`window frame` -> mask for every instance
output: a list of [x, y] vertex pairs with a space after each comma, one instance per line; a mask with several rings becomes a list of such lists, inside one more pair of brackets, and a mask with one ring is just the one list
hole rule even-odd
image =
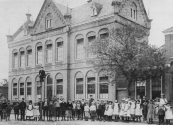
[[[85, 59], [85, 48], [84, 50], [85, 44], [85, 40], [83, 36], [84, 35], [78, 35], [75, 40], [76, 45], [75, 43], [76, 46], [75, 57], [76, 60], [81, 60]], [[79, 46], [81, 46], [82, 50], [81, 48], [82, 53], [80, 54], [78, 49]], [[83, 40], [82, 44], [78, 44], [79, 41], [77, 40]], [[80, 55], [80, 57], [79, 59], [78, 56], [79, 55]], [[79, 54], [78, 54], [78, 53], [79, 53]]]
[[[109, 77], [108, 76], [104, 74], [104, 71], [100, 71], [99, 76], [98, 89], [98, 95], [99, 99], [103, 100], [107, 99], [105, 100], [109, 99]], [[101, 93], [101, 87], [100, 86], [102, 85], [107, 86], [107, 93]], [[106, 78], [107, 80], [106, 81], [102, 81], [101, 78]], [[103, 96], [106, 96], [104, 99]], [[102, 97], [101, 98], [101, 96], [102, 96]]]
[[[18, 67], [18, 54], [17, 50], [15, 50], [12, 52], [13, 56], [12, 60], [13, 64], [12, 62], [12, 67], [13, 69], [17, 69]], [[17, 55], [16, 56], [14, 55], [16, 52]]]
[[[43, 63], [43, 47], [42, 43], [37, 43], [36, 48], [36, 65], [42, 65]], [[38, 47], [41, 47], [41, 50], [38, 50]], [[41, 53], [41, 56], [39, 56], [39, 53]], [[41, 63], [39, 63], [39, 60], [41, 60]], [[41, 57], [41, 59], [40, 59], [37, 57]]]
[[[64, 89], [63, 91], [64, 87], [63, 82], [64, 82], [63, 75], [60, 73], [59, 72], [56, 76], [56, 95], [58, 96], [62, 96], [64, 93]], [[58, 91], [57, 87], [58, 89], [58, 86], [61, 86], [61, 90], [62, 88], [61, 93], [58, 93], [57, 89]], [[60, 81], [61, 79], [61, 82], [58, 83], [57, 81], [59, 80]]]
[[45, 19], [45, 28], [47, 29], [51, 29], [52, 27], [52, 14], [50, 13], [48, 13]]
[[[45, 51], [46, 57], [46, 61], [45, 59], [46, 63], [47, 64], [51, 64], [53, 61], [53, 44], [51, 40], [48, 40], [46, 43], [46, 51], [45, 49], [46, 53]], [[48, 48], [49, 45], [51, 45], [51, 48]]]
[[19, 60], [20, 58], [19, 67], [21, 68], [25, 68], [26, 64], [25, 66], [25, 52], [24, 48], [21, 48], [19, 52], [20, 52], [20, 56]]
[[[63, 62], [64, 60], [64, 42], [62, 38], [58, 38], [56, 41], [56, 62]], [[58, 47], [58, 43], [63, 43], [59, 46]], [[59, 48], [61, 51], [60, 55], [59, 53]], [[60, 59], [58, 58], [59, 56], [59, 54], [61, 58]]]
[[[26, 53], [28, 54], [27, 55], [26, 59], [27, 57], [26, 62], [27, 60], [26, 65], [28, 67], [32, 67], [32, 61], [33, 63], [32, 56], [32, 48], [31, 47], [27, 47]], [[31, 51], [31, 53], [30, 53], [27, 51]], [[30, 56], [31, 56], [31, 57], [30, 58]]]
[[[18, 83], [16, 79], [14, 78], [12, 81], [12, 98], [14, 99], [18, 98]], [[14, 95], [14, 89], [16, 89], [16, 95]], [[15, 88], [14, 85], [14, 84], [16, 84]]]

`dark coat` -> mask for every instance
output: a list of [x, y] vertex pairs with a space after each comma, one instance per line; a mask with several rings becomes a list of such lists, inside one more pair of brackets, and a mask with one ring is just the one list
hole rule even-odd
[[68, 110], [72, 110], [73, 106], [71, 102], [70, 104], [69, 101], [66, 106]]
[[165, 112], [164, 109], [160, 108], [158, 111], [158, 116], [165, 116]]
[[60, 102], [60, 109], [63, 111], [65, 111], [67, 106], [66, 102], [62, 102], [61, 104]]
[[19, 105], [19, 107], [21, 110], [25, 110], [26, 108], [26, 104], [23, 100]]
[[14, 107], [14, 113], [19, 114], [19, 104], [15, 104]]

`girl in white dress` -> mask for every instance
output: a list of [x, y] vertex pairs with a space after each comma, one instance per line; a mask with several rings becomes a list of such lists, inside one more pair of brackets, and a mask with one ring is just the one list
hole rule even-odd
[[126, 101], [125, 99], [125, 105], [124, 112], [124, 116], [127, 123], [130, 119], [130, 104], [127, 99]]
[[130, 103], [131, 107], [130, 105], [130, 110], [131, 120], [132, 118], [134, 122], [135, 120], [135, 114], [136, 102], [133, 98]]
[[110, 100], [108, 107], [106, 108], [108, 108], [107, 111], [108, 121], [112, 121], [113, 110], [112, 103]]
[[109, 102], [107, 101], [105, 105], [105, 107], [104, 118], [107, 122], [108, 119], [107, 112], [108, 107], [109, 103], [108, 105]]
[[137, 119], [138, 122], [138, 119], [141, 123], [142, 111], [142, 107], [139, 100], [138, 99], [136, 106], [135, 115]]
[[173, 118], [172, 107], [169, 102], [167, 105], [165, 105], [166, 112], [165, 113], [166, 124], [170, 124], [170, 120], [172, 120]]
[[119, 113], [119, 104], [117, 100], [116, 99], [113, 105], [113, 115], [115, 118], [115, 122], [118, 121]]
[[33, 106], [34, 110], [33, 108], [33, 112], [34, 120], [37, 121], [38, 120], [40, 115], [38, 103], [35, 103], [35, 106]]
[[120, 106], [120, 112], [119, 116], [120, 116], [122, 121], [124, 121], [124, 115], [125, 103], [124, 101], [126, 100], [124, 99], [123, 98]]
[[27, 106], [26, 117], [27, 120], [28, 116], [30, 121], [32, 116], [33, 118], [33, 108], [32, 101], [29, 101], [29, 105]]

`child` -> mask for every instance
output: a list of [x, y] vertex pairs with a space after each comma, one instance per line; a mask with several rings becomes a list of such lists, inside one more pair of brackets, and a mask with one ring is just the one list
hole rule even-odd
[[33, 108], [33, 113], [34, 119], [36, 122], [39, 118], [39, 114], [40, 115], [38, 103], [35, 103], [35, 106], [33, 106], [34, 110]]
[[104, 121], [104, 117], [105, 107], [104, 101], [102, 100], [99, 106], [100, 112], [100, 121]]
[[152, 124], [153, 123], [154, 113], [154, 105], [152, 100], [150, 100], [148, 105], [148, 109], [147, 118], [148, 124]]
[[72, 110], [73, 106], [71, 100], [69, 100], [67, 104], [67, 121], [68, 121], [72, 119]]
[[115, 100], [113, 107], [113, 115], [115, 118], [115, 122], [119, 121], [118, 120], [119, 114], [119, 104], [117, 100]]
[[77, 120], [81, 119], [80, 118], [81, 110], [81, 105], [80, 101], [77, 101], [76, 107], [78, 119]]
[[141, 122], [142, 112], [142, 107], [139, 100], [137, 100], [136, 108], [135, 113], [135, 115], [137, 119], [138, 122], [138, 119], [140, 123]]
[[120, 106], [120, 112], [119, 116], [120, 116], [122, 121], [124, 121], [124, 115], [125, 103], [124, 101], [126, 100], [124, 99], [123, 98]]
[[95, 121], [96, 113], [96, 107], [93, 101], [92, 104], [90, 107], [91, 119], [91, 121]]
[[84, 107], [85, 120], [86, 121], [88, 121], [89, 115], [89, 111], [90, 107], [89, 109], [88, 101]]
[[55, 115], [55, 108], [53, 104], [53, 103], [52, 99], [49, 104], [49, 121], [54, 121], [53, 118]]
[[29, 102], [29, 105], [27, 107], [26, 118], [27, 120], [28, 116], [30, 121], [32, 116], [33, 118], [33, 107], [31, 99]]
[[72, 119], [75, 120], [75, 116], [76, 108], [76, 104], [74, 100], [72, 103], [73, 106], [72, 111]]
[[108, 100], [105, 105], [104, 118], [104, 122], [106, 120], [107, 121], [108, 120], [107, 111], [109, 103]]
[[130, 101], [129, 103], [127, 98], [125, 101], [124, 115], [126, 121], [127, 123], [130, 119]]
[[17, 101], [14, 106], [14, 110], [15, 120], [19, 120], [19, 103]]
[[163, 107], [162, 105], [158, 111], [157, 115], [159, 120], [159, 125], [164, 123], [164, 119], [165, 115], [164, 106]]
[[130, 103], [131, 107], [130, 105], [130, 114], [133, 121], [135, 121], [135, 112], [136, 106], [136, 102], [133, 98]]
[[112, 121], [113, 110], [112, 103], [110, 100], [108, 107], [107, 106], [107, 111], [108, 121]]
[[10, 121], [10, 116], [12, 108], [11, 107], [10, 103], [9, 101], [6, 108], [7, 116], [7, 121]]
[[173, 119], [172, 106], [171, 107], [170, 103], [167, 103], [165, 106], [166, 111], [165, 114], [166, 124], [170, 124], [170, 120]]

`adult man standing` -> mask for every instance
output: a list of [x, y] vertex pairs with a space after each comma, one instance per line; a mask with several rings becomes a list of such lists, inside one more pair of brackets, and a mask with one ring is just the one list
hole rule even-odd
[[22, 98], [22, 101], [19, 105], [21, 112], [21, 122], [22, 120], [25, 121], [25, 114], [26, 104], [24, 100], [24, 98]]
[[89, 104], [89, 108], [94, 100], [92, 95], [90, 95]]
[[48, 121], [49, 111], [49, 104], [46, 98], [44, 103], [43, 101], [43, 111], [44, 121], [45, 119], [45, 115], [47, 117], [47, 121]]
[[63, 120], [66, 121], [65, 117], [66, 107], [66, 102], [64, 100], [64, 98], [60, 104], [61, 114], [62, 112], [61, 116], [62, 114], [62, 120], [61, 121], [63, 121]]
[[81, 104], [81, 113], [82, 119], [83, 121], [84, 113], [84, 109], [85, 103], [84, 99], [82, 99]]

